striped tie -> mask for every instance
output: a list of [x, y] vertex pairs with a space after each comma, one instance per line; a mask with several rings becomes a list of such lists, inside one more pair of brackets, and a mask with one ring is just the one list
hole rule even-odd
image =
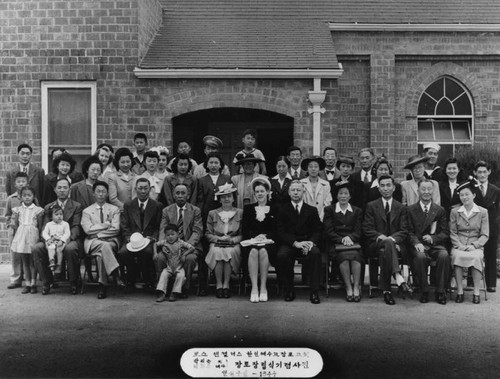
[[180, 208], [179, 211], [179, 216], [178, 220], [177, 225], [178, 230], [179, 238], [182, 239], [184, 238], [183, 229], [183, 208]]

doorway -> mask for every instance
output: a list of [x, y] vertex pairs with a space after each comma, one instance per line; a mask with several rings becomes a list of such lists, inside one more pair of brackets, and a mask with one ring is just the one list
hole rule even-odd
[[275, 163], [278, 156], [285, 155], [288, 147], [293, 145], [293, 118], [288, 116], [264, 110], [240, 108], [217, 108], [187, 113], [173, 118], [173, 137], [174, 153], [179, 142], [185, 141], [191, 144], [192, 148], [191, 154], [197, 162], [201, 162], [205, 159], [204, 148], [202, 140], [205, 135], [214, 135], [221, 139], [223, 143], [222, 157], [225, 163], [230, 165], [233, 173], [232, 161], [237, 152], [243, 148], [241, 140], [243, 131], [247, 129], [255, 129], [257, 133], [256, 147], [262, 151], [266, 159], [266, 166], [269, 177], [276, 175]]

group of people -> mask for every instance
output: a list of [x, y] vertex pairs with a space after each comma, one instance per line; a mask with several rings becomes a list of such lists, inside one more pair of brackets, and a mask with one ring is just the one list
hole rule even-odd
[[301, 148], [293, 146], [275, 162], [276, 176], [268, 178], [264, 154], [256, 148], [256, 131], [247, 129], [242, 136], [243, 149], [235, 155], [232, 168], [223, 161], [221, 155], [222, 141], [213, 135], [203, 137], [205, 160], [199, 164], [190, 157], [190, 145], [186, 142], [179, 143], [176, 157], [170, 160], [168, 149], [160, 146], [148, 149], [147, 136], [139, 132], [134, 138], [134, 151], [101, 143], [94, 155], [84, 161], [80, 172], [75, 171], [76, 162], [69, 152], [57, 148], [52, 155], [52, 173], [45, 175], [42, 169], [31, 163], [32, 147], [22, 143], [18, 148], [19, 163], [7, 174], [6, 187], [8, 197], [6, 211], [12, 266], [9, 288], [23, 287], [22, 293], [37, 293], [36, 278], [40, 275], [43, 295], [49, 294], [63, 274], [68, 276], [72, 295], [79, 292], [81, 259], [95, 257], [99, 283], [98, 298], [105, 299], [109, 277], [119, 287], [135, 287], [139, 274], [147, 287], [157, 289], [157, 302], [174, 301], [189, 296], [192, 274], [198, 266], [198, 296], [206, 296], [209, 270], [215, 274], [216, 298], [230, 298], [230, 277], [242, 270], [251, 281], [250, 302], [268, 302], [267, 278], [270, 265], [275, 267], [285, 301], [294, 301], [294, 267], [297, 260], [302, 264], [302, 276], [309, 286], [311, 303], [320, 304], [319, 290], [323, 277], [323, 255], [333, 256], [332, 273], [338, 272], [344, 282], [347, 302], [359, 302], [366, 258], [373, 258], [380, 265], [380, 279], [374, 274], [372, 280], [377, 281], [386, 305], [396, 304], [391, 292], [391, 280], [395, 280], [402, 292], [413, 291], [401, 274], [400, 259], [410, 264], [422, 303], [429, 302], [428, 265], [435, 260], [435, 301], [446, 305], [446, 292], [453, 269], [457, 285], [456, 303], [465, 301], [462, 280], [470, 268], [473, 284], [473, 303], [479, 303], [480, 280], [484, 270], [488, 291], [496, 291], [496, 260], [500, 189], [487, 181], [491, 171], [488, 162], [476, 162], [473, 177], [463, 181], [456, 158], [449, 158], [442, 169], [436, 163], [440, 147], [436, 144], [425, 144], [423, 156], [412, 156], [404, 168], [409, 170], [408, 179], [397, 184], [390, 162], [383, 156], [378, 158], [369, 147], [359, 151], [360, 169], [356, 171], [353, 156], [338, 155], [334, 148], [326, 148], [321, 156], [303, 158]]

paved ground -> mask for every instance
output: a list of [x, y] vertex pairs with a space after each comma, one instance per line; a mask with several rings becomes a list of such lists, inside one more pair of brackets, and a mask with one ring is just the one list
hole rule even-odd
[[471, 304], [471, 292], [466, 292], [465, 304], [451, 302], [444, 306], [433, 303], [422, 305], [415, 299], [397, 299], [394, 307], [385, 305], [381, 298], [369, 299], [365, 296], [359, 304], [345, 302], [342, 291], [333, 291], [331, 298], [322, 297], [322, 304], [315, 306], [309, 304], [306, 290], [298, 291], [298, 298], [292, 303], [284, 303], [281, 298], [272, 297], [268, 303], [251, 304], [246, 297], [234, 297], [228, 300], [217, 299], [212, 296], [204, 298], [193, 297], [174, 303], [155, 304], [153, 295], [139, 291], [128, 294], [110, 291], [108, 300], [96, 300], [96, 288], [89, 288], [85, 295], [71, 296], [65, 286], [48, 295], [21, 295], [19, 290], [7, 290], [8, 268], [0, 265], [0, 377], [157, 377], [174, 378], [185, 377], [178, 363], [183, 352], [190, 347], [308, 347], [317, 350], [323, 356], [324, 366], [319, 378], [497, 378], [500, 371], [500, 295], [488, 294], [489, 300], [478, 305]]

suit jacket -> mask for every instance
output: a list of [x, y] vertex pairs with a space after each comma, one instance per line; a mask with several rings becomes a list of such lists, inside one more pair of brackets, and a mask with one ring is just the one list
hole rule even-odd
[[110, 174], [108, 178], [109, 192], [109, 199], [110, 203], [116, 206], [121, 209], [123, 209], [125, 203], [133, 199], [132, 193], [134, 182], [135, 184], [136, 175], [133, 171], [129, 171], [128, 178], [129, 179], [125, 179], [124, 173], [119, 170], [115, 172]]
[[285, 245], [292, 246], [294, 242], [311, 241], [316, 245], [319, 246], [321, 242], [322, 236], [323, 225], [320, 220], [318, 210], [314, 207], [309, 205], [304, 202], [299, 215], [297, 215], [296, 210], [290, 201], [279, 210], [277, 221], [277, 238], [280, 243]]
[[[424, 246], [436, 248], [439, 247], [446, 248], [449, 237], [449, 226], [447, 220], [446, 212], [444, 208], [431, 202], [427, 217], [423, 211], [419, 202], [412, 205], [407, 208], [409, 241], [412, 247], [421, 242]], [[433, 241], [432, 245], [429, 245], [422, 240], [422, 236], [429, 234], [431, 236]], [[431, 225], [435, 222], [436, 227], [435, 232], [431, 234]]]
[[[159, 201], [166, 206], [170, 205], [175, 203], [173, 192], [174, 189], [177, 184], [181, 183], [178, 176], [175, 174], [165, 178], [162, 190], [160, 194]], [[190, 174], [188, 174], [184, 179], [183, 183], [187, 188], [189, 192], [188, 197], [188, 202], [192, 204], [196, 202], [197, 195], [198, 179]]]
[[[374, 181], [370, 183], [363, 183], [365, 188], [365, 205], [370, 202], [378, 199], [382, 197], [381, 196], [378, 186], [378, 179], [376, 182]], [[396, 182], [395, 185], [395, 189], [393, 193], [393, 198], [399, 202], [402, 202], [402, 191], [401, 186], [400, 184]]]
[[[70, 241], [79, 241], [82, 234], [81, 231], [81, 227], [82, 213], [83, 209], [81, 204], [71, 199], [68, 199], [63, 211], [63, 220], [67, 222], [70, 227]], [[43, 227], [41, 231], [50, 220], [51, 222], [50, 214], [50, 210], [53, 206], [57, 204], [57, 200], [46, 205], [44, 209], [45, 213], [44, 214]]]
[[334, 169], [334, 174], [333, 179], [328, 179], [326, 173], [326, 169], [319, 172], [319, 177], [327, 181], [331, 181], [331, 180], [339, 178], [341, 174], [340, 175], [340, 170], [338, 170], [335, 166]]
[[94, 195], [92, 190], [92, 186], [90, 186], [86, 183], [86, 179], [82, 181], [75, 184], [70, 187], [70, 198], [76, 201], [81, 204], [83, 209], [84, 209], [95, 203]]
[[81, 225], [87, 236], [84, 241], [84, 251], [88, 254], [91, 248], [92, 242], [95, 237], [115, 242], [118, 247], [119, 245], [119, 241], [118, 237], [120, 232], [120, 212], [119, 208], [106, 202], [103, 206], [104, 221], [110, 223], [108, 227], [103, 227], [100, 220], [100, 211], [98, 205], [95, 203], [83, 210]]
[[[307, 171], [301, 169], [299, 165], [299, 175], [298, 179], [302, 179], [306, 177], [307, 175]], [[288, 171], [292, 177], [293, 179], [292, 170], [290, 167]]]
[[[362, 169], [360, 169], [353, 173], [352, 174], [353, 179], [363, 183], [365, 184], [365, 183], [362, 179], [361, 175]], [[371, 174], [372, 179], [369, 183], [373, 182], [373, 181], [376, 177], [377, 176], [370, 172]], [[372, 171], [371, 168], [370, 171]]]
[[[205, 235], [207, 239], [210, 243], [216, 243], [220, 237], [225, 234], [225, 225], [220, 216], [220, 212], [222, 212], [222, 208], [210, 211], [207, 220], [207, 226], [206, 230]], [[233, 244], [239, 244], [242, 240], [242, 222], [243, 210], [238, 208], [231, 209], [236, 213], [228, 220], [228, 228], [227, 235], [231, 237], [230, 240]]]
[[[244, 189], [245, 183], [244, 178], [244, 174], [239, 174], [232, 177], [231, 180], [234, 185], [237, 189], [237, 200], [236, 204], [237, 208], [243, 209], [244, 203], [244, 198], [243, 200], [244, 193]], [[252, 176], [252, 181], [254, 178], [261, 177], [268, 177], [254, 172]], [[250, 200], [250, 203], [256, 202], [257, 200], [253, 194], [253, 191], [249, 191], [252, 193]]]
[[444, 182], [439, 182], [439, 188], [441, 204], [440, 204], [445, 210], [448, 220], [449, 218], [452, 207], [456, 206], [461, 204], [459, 196], [456, 190], [451, 193], [448, 180]]
[[[364, 210], [364, 187], [362, 182], [353, 179], [352, 175], [348, 178], [350, 193], [351, 197], [350, 204], [358, 207]], [[337, 203], [337, 183], [341, 183], [342, 179], [340, 177], [329, 182], [331, 190], [332, 199], [332, 203]]]
[[[183, 214], [183, 227], [184, 241], [194, 246], [201, 251], [202, 249], [200, 241], [203, 234], [203, 227], [201, 214], [201, 210], [197, 207], [187, 202]], [[165, 240], [165, 227], [169, 224], [177, 224], [178, 216], [176, 204], [172, 204], [163, 209], [161, 219], [159, 236], [159, 240]]]
[[490, 228], [489, 233], [490, 238], [498, 236], [499, 230], [498, 226], [500, 222], [500, 189], [496, 186], [491, 183], [488, 183], [487, 190], [484, 197], [478, 187], [476, 194], [475, 203], [480, 206], [484, 208], [488, 211], [488, 215]]
[[136, 232], [140, 233], [145, 237], [151, 237], [156, 240], [158, 240], [159, 234], [159, 228], [162, 216], [162, 204], [149, 198], [144, 213], [144, 225], [141, 226], [140, 213], [140, 209], [138, 199], [135, 198], [124, 204], [123, 211], [120, 216], [120, 225], [123, 241], [124, 243], [128, 243], [132, 234]]
[[361, 236], [361, 230], [362, 212], [360, 208], [352, 206], [352, 212], [347, 211], [345, 215], [341, 212], [335, 213], [336, 205], [331, 205], [325, 208], [324, 223], [325, 233], [329, 241], [333, 244], [342, 244], [342, 239], [348, 235], [354, 243], [359, 243]]
[[[384, 207], [382, 199], [378, 199], [367, 204], [364, 220], [362, 226], [363, 233], [370, 243], [374, 243], [380, 235], [386, 235], [386, 219]], [[392, 202], [392, 208], [390, 214], [390, 237], [394, 238], [397, 244], [401, 245], [405, 242], [408, 232], [407, 210], [401, 203], [393, 199]]]
[[[43, 169], [31, 163], [30, 162], [28, 172], [28, 185], [34, 188], [35, 192], [35, 196], [37, 199], [39, 204], [44, 205], [43, 200], [44, 200], [45, 178], [45, 173]], [[6, 176], [6, 182], [5, 186], [8, 197], [9, 196], [16, 192], [15, 183], [15, 176], [20, 170], [19, 164], [16, 164], [13, 169], [8, 172]]]
[[477, 248], [483, 248], [488, 241], [489, 237], [489, 230], [488, 213], [485, 208], [479, 207], [479, 212], [475, 213], [468, 219], [466, 218], [464, 213], [459, 211], [462, 207], [456, 207], [451, 210], [450, 217], [450, 238], [453, 247], [462, 250], [467, 245], [473, 244]]
[[196, 206], [201, 210], [203, 225], [206, 225], [206, 221], [210, 210], [216, 209], [221, 206], [220, 202], [215, 198], [215, 194], [218, 190], [218, 187], [231, 182], [230, 178], [227, 176], [222, 174], [217, 178], [216, 185], [213, 184], [212, 179], [210, 175], [206, 175], [198, 179], [198, 183], [197, 196]]
[[[417, 182], [413, 180], [407, 180], [402, 182], [401, 185], [403, 198], [402, 199], [402, 204], [408, 206], [416, 203], [419, 201], [418, 186]], [[432, 198], [432, 202], [438, 205], [442, 204], [441, 203], [439, 185], [435, 180], [430, 180], [433, 182], [434, 188]]]
[[301, 180], [304, 187], [304, 202], [317, 208], [319, 214], [320, 220], [323, 220], [324, 208], [332, 203], [331, 190], [328, 181], [319, 178], [315, 192], [313, 189], [311, 182], [308, 177]]
[[[44, 204], [48, 204], [56, 200], [57, 200], [57, 196], [54, 190], [57, 183], [58, 174], [50, 173], [45, 176], [44, 181], [44, 201], [43, 199]], [[83, 176], [80, 172], [72, 172], [69, 176], [72, 185], [86, 179]]]
[[286, 177], [284, 180], [282, 188], [276, 176], [270, 179], [271, 187], [271, 204], [276, 205], [274, 206], [280, 207], [284, 204], [291, 201], [288, 191], [292, 180]]

